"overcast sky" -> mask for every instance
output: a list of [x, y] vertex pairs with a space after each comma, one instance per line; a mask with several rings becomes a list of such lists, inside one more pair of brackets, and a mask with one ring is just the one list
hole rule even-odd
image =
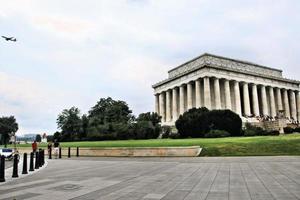
[[282, 69], [284, 76], [293, 79], [300, 79], [300, 1], [296, 0], [242, 0], [238, 1], [190, 0], [109, 0], [105, 1], [95, 0], [43, 0], [30, 1], [0, 0], [0, 35], [14, 36], [19, 40], [15, 43], [0, 39], [0, 115], [15, 115], [20, 126], [18, 134], [52, 132], [56, 130], [56, 119], [59, 112], [76, 105], [84, 114], [102, 97], [110, 97], [126, 101], [135, 114], [154, 110], [154, 102], [152, 84], [166, 78], [168, 70], [205, 52], [233, 58], [245, 60], [272, 67]]

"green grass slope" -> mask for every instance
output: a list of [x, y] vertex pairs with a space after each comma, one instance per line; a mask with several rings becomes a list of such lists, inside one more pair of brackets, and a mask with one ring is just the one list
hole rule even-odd
[[[65, 142], [61, 143], [62, 147], [92, 147], [96, 148], [107, 147], [152, 147], [175, 146], [194, 146], [194, 145], [202, 147], [203, 149], [200, 156], [261, 156], [266, 155], [270, 156], [283, 155], [300, 155], [300, 134], [298, 133], [296, 134], [292, 134], [280, 136], [267, 136], [245, 137], [238, 137], [216, 138], [203, 138], [181, 139], [161, 139], [139, 140], [130, 140], [108, 141], [75, 142]], [[30, 147], [30, 145], [24, 145], [18, 145], [18, 147]], [[45, 147], [47, 145], [41, 145]]]

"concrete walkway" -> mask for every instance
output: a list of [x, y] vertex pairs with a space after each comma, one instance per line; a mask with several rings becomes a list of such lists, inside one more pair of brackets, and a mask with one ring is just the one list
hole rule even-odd
[[0, 185], [0, 199], [41, 199], [45, 200], [50, 199], [63, 199], [86, 200], [96, 199], [109, 200], [136, 200], [140, 199], [157, 200], [157, 199], [170, 200], [184, 199], [188, 200], [197, 199], [234, 199], [238, 200], [257, 199], [267, 200], [270, 199], [300, 199], [300, 157], [260, 157], [204, 158], [87, 158], [54, 160], [50, 160], [47, 167], [31, 175], [8, 182]]

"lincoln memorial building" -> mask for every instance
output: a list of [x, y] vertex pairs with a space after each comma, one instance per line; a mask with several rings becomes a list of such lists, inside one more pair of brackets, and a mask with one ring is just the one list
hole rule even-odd
[[290, 122], [295, 122], [300, 121], [300, 81], [288, 79], [282, 76], [282, 70], [272, 68], [252, 63], [224, 57], [208, 54], [204, 54], [200, 56], [168, 71], [168, 78], [153, 85], [155, 98], [155, 110], [162, 118], [162, 124], [169, 125], [174, 125], [180, 114], [194, 107], [206, 107], [209, 109], [229, 109], [240, 115], [243, 121], [254, 120], [260, 117], [276, 118], [279, 111], [283, 112], [286, 119]]

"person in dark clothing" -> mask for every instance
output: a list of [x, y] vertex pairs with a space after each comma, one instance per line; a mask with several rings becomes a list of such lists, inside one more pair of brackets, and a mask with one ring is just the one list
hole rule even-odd
[[50, 153], [52, 150], [52, 143], [53, 142], [49, 141], [47, 147], [48, 151], [48, 155], [50, 155]]

